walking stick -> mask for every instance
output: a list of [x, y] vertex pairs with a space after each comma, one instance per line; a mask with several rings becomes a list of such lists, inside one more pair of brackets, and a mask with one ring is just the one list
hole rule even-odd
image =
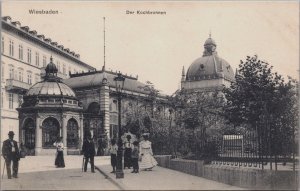
[[84, 170], [84, 163], [85, 157], [83, 157], [82, 166], [82, 173]]
[[4, 170], [6, 166], [6, 161], [4, 159], [4, 164], [3, 168], [2, 179], [3, 179], [4, 174]]

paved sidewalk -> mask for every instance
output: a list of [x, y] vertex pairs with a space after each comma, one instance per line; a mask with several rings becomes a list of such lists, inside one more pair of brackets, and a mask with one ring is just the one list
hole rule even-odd
[[[100, 172], [90, 173], [90, 165], [88, 165], [88, 172], [84, 173], [81, 170], [82, 160], [83, 156], [71, 156], [69, 155], [65, 157], [66, 168], [55, 168], [54, 163], [54, 156], [28, 156], [20, 161], [19, 178], [7, 179], [6, 172], [1, 182], [1, 186], [0, 190], [241, 190], [241, 188], [209, 180], [199, 177], [160, 167], [153, 168], [153, 171], [141, 171], [140, 173], [136, 174], [131, 173], [132, 170], [128, 169], [124, 170], [125, 178], [123, 179], [116, 179], [114, 174], [110, 173], [112, 169], [110, 165], [110, 157], [95, 157], [95, 165]], [[1, 160], [1, 172], [2, 174], [3, 160]]]
[[156, 167], [151, 171], [141, 171], [137, 174], [131, 173], [132, 169], [124, 169], [124, 179], [116, 179], [115, 174], [111, 173], [112, 167], [106, 164], [107, 165], [96, 165], [99, 170], [108, 177], [108, 179], [112, 181], [123, 189], [126, 190], [243, 190], [243, 188], [233, 186], [221, 183], [203, 178], [187, 174], [177, 171], [165, 168], [160, 167]]
[[[84, 173], [81, 168], [82, 164], [82, 156], [72, 156], [64, 156], [65, 160], [66, 168], [55, 168], [54, 163], [54, 156], [26, 156], [26, 158], [20, 160], [19, 167], [19, 178], [7, 179], [6, 170], [4, 176], [1, 182], [0, 190], [120, 190], [120, 187], [109, 180], [99, 172], [91, 173], [90, 166], [88, 164], [88, 172]], [[107, 165], [110, 160], [106, 157], [95, 157], [95, 161], [97, 165]], [[1, 177], [2, 175], [4, 161], [2, 157], [1, 164]]]

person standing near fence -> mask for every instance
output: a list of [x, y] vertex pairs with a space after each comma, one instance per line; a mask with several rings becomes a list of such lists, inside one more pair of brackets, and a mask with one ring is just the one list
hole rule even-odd
[[7, 173], [8, 179], [11, 179], [11, 162], [13, 163], [12, 167], [13, 175], [14, 178], [18, 178], [18, 165], [20, 158], [19, 154], [19, 150], [17, 142], [14, 139], [13, 141], [14, 136], [14, 132], [10, 130], [8, 134], [9, 138], [3, 142], [2, 150], [2, 154], [5, 160], [6, 167], [7, 169]]
[[95, 173], [94, 168], [94, 163], [95, 149], [95, 145], [93, 141], [92, 137], [90, 133], [87, 133], [86, 138], [83, 143], [82, 150], [83, 154], [85, 158], [84, 168], [84, 172], [88, 171], [87, 170], [87, 165], [90, 160], [91, 168], [91, 172], [94, 173]]
[[59, 137], [55, 143], [53, 144], [56, 148], [57, 149], [55, 162], [55, 166], [58, 168], [63, 168], [65, 167], [64, 156], [63, 152], [64, 150], [64, 146], [62, 141], [62, 137]]
[[145, 139], [141, 141], [139, 145], [140, 157], [141, 160], [139, 165], [140, 169], [143, 169], [147, 171], [153, 170], [151, 169], [158, 164], [156, 160], [154, 159], [152, 149], [152, 143], [148, 140], [149, 138], [149, 133], [144, 133], [143, 135], [143, 139]]

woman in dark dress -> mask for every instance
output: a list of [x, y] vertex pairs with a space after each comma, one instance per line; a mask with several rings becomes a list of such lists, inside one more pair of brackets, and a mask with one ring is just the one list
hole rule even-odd
[[64, 147], [61, 136], [60, 139], [59, 137], [55, 143], [54, 142], [54, 146], [55, 146], [57, 150], [55, 162], [55, 166], [58, 168], [64, 168], [65, 166], [63, 153]]
[[125, 150], [124, 155], [124, 170], [127, 166], [128, 169], [130, 169], [132, 165], [131, 162], [132, 160], [131, 156], [133, 145], [131, 142], [131, 136], [129, 135], [126, 136], [126, 141], [124, 143]]

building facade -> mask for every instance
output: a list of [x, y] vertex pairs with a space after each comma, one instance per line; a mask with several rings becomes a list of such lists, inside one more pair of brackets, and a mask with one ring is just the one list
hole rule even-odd
[[[18, 109], [19, 113], [19, 130], [20, 140], [24, 145], [29, 155], [45, 155], [54, 154], [56, 150], [53, 144], [58, 137], [62, 137], [65, 147], [64, 152], [67, 154], [79, 154], [86, 132], [91, 133], [93, 138], [96, 143], [96, 147], [100, 146], [101, 141], [104, 151], [109, 140], [113, 138], [117, 139], [119, 137], [118, 124], [118, 117], [119, 113], [118, 109], [118, 96], [114, 79], [119, 73], [104, 70], [88, 72], [77, 74], [71, 74], [69, 79], [62, 79], [58, 77], [58, 70], [51, 59], [45, 70], [46, 74], [43, 80], [31, 86], [23, 97], [24, 101]], [[167, 117], [170, 113], [164, 96], [157, 95], [155, 105], [151, 104], [153, 100], [148, 96], [151, 94], [144, 84], [138, 81], [137, 78], [125, 75], [124, 87], [122, 92], [121, 111], [121, 126], [123, 139], [128, 132], [133, 136], [143, 133], [136, 129], [135, 130], [128, 126], [128, 114], [131, 114], [137, 107], [141, 111], [150, 115], [152, 110], [159, 108], [161, 114]]]
[[32, 30], [27, 26], [21, 26], [20, 21], [14, 21], [8, 16], [2, 18], [1, 22], [2, 26], [1, 37], [1, 98], [0, 102], [1, 110], [1, 140], [7, 139], [7, 132], [13, 130], [16, 134], [16, 138], [18, 141], [19, 133], [19, 122], [17, 108], [23, 103], [23, 96], [30, 87], [34, 84], [41, 81], [45, 75], [45, 68], [49, 61], [51, 54], [53, 58], [53, 62], [56, 66], [58, 70], [57, 76], [63, 79], [69, 78], [71, 72], [72, 73], [85, 72], [96, 69], [85, 63], [80, 60], [80, 55], [69, 49], [48, 38], [34, 30]]
[[184, 67], [182, 71], [181, 85], [181, 89], [189, 91], [198, 91], [209, 92], [217, 90], [222, 90], [223, 86], [229, 87], [231, 83], [235, 78], [233, 70], [229, 63], [225, 60], [218, 56], [216, 49], [217, 45], [210, 35], [209, 38], [205, 41], [204, 46], [204, 51], [202, 56], [194, 61], [189, 67], [186, 73], [185, 72]]
[[[91, 132], [96, 142], [100, 141], [102, 142], [106, 142], [110, 139], [118, 137], [118, 117], [119, 113], [118, 108], [118, 96], [116, 90], [116, 85], [114, 79], [118, 74], [117, 72], [108, 71], [104, 68], [100, 71], [96, 71], [77, 74], [72, 74], [70, 78], [62, 81], [74, 90], [78, 99], [81, 103], [83, 107], [83, 132]], [[158, 109], [161, 111], [161, 115], [167, 117], [170, 115], [169, 108], [164, 95], [157, 95], [155, 103], [154, 105], [151, 96], [151, 91], [147, 88], [147, 85], [139, 81], [137, 77], [127, 76], [129, 75], [123, 75], [125, 78], [122, 94], [121, 109], [121, 124], [122, 134], [130, 133], [137, 134], [143, 133], [136, 129], [134, 130], [132, 126], [128, 125], [128, 116], [129, 116], [138, 110], [151, 116], [151, 111]]]

